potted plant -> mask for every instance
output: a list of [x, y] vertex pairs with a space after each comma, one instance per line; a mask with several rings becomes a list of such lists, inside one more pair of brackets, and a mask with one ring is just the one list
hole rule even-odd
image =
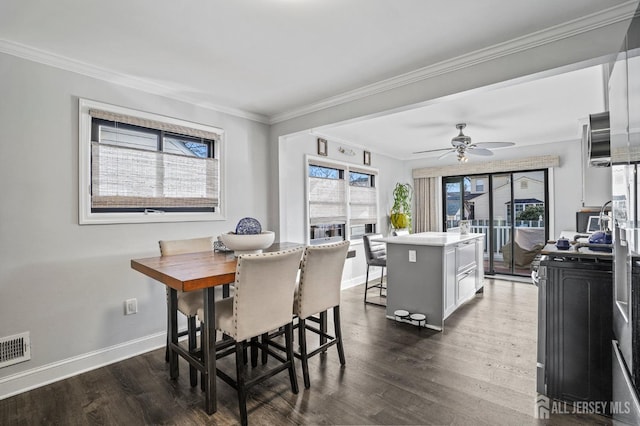
[[397, 183], [393, 191], [394, 203], [391, 210], [390, 217], [391, 224], [394, 229], [403, 229], [411, 227], [411, 203], [413, 190], [410, 184], [406, 183]]

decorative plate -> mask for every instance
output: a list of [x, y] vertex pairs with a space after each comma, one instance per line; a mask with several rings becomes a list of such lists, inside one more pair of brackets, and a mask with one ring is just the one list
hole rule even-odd
[[248, 235], [259, 234], [262, 232], [261, 225], [258, 220], [253, 218], [247, 217], [240, 220], [237, 225], [236, 230], [236, 234], [243, 235]]

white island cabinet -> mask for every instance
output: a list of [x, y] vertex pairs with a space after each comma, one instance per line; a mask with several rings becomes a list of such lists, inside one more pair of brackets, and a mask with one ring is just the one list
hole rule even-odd
[[441, 331], [444, 326], [444, 320], [462, 304], [475, 296], [483, 287], [484, 268], [483, 263], [484, 234], [469, 233], [463, 235], [455, 233], [427, 232], [395, 237], [384, 238], [379, 241], [387, 242], [387, 301], [386, 316], [391, 319], [397, 319], [393, 312], [400, 310], [426, 315], [426, 322], [421, 324]]

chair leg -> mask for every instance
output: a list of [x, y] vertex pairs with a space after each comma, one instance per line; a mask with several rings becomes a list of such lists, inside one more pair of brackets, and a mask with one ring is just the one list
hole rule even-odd
[[367, 301], [368, 284], [369, 270], [369, 265], [367, 264], [366, 276], [365, 283], [364, 302], [366, 305]]
[[268, 346], [268, 333], [264, 333], [261, 337], [262, 346], [261, 357], [261, 361], [263, 365], [267, 363], [268, 359], [268, 354], [267, 350]]
[[[196, 332], [196, 316], [190, 316], [187, 318], [188, 326], [188, 349], [190, 353], [194, 353], [197, 347]], [[197, 374], [198, 372], [196, 368], [190, 365], [190, 383], [191, 387], [197, 386]]]
[[[319, 336], [319, 343], [322, 347], [327, 341], [326, 332], [327, 334], [327, 311], [324, 311], [319, 313], [320, 320], [320, 324], [319, 322], [321, 332]], [[322, 352], [322, 353], [326, 353], [326, 347]]]
[[310, 383], [308, 363], [307, 349], [306, 344], [306, 330], [305, 319], [298, 319], [298, 334], [299, 338], [300, 358], [302, 366], [304, 383], [305, 388], [308, 389], [310, 388]]
[[337, 343], [336, 342], [339, 357], [341, 365], [345, 365], [345, 358], [343, 346], [343, 342], [341, 330], [340, 317], [340, 310], [339, 306], [333, 306], [334, 324], [335, 329], [334, 333]]
[[236, 342], [236, 378], [241, 424], [245, 426], [248, 424], [246, 403], [247, 397], [247, 391], [245, 385], [245, 356], [246, 352], [244, 342]]
[[258, 343], [258, 339], [257, 337], [253, 337], [250, 342], [251, 358], [251, 366], [255, 368], [257, 366], [258, 352], [258, 346], [257, 348]]
[[286, 358], [288, 363], [288, 369], [289, 375], [292, 391], [296, 395], [299, 391], [297, 381], [297, 376], [296, 376], [294, 360], [293, 341], [293, 330], [292, 323], [288, 323], [285, 327], [285, 340], [287, 352]]
[[379, 292], [380, 297], [382, 297], [383, 282], [384, 272], [384, 267], [382, 267], [381, 277], [380, 281]]

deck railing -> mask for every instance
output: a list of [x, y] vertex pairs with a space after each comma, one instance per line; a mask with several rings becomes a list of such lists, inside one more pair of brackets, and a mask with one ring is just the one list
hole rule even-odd
[[[502, 247], [506, 245], [510, 240], [511, 225], [504, 221], [495, 221], [493, 237], [494, 243], [494, 259], [502, 260]], [[475, 233], [481, 233], [485, 234], [484, 247], [485, 258], [488, 257], [489, 241], [488, 237], [490, 220], [472, 220], [470, 223], [470, 232]], [[515, 221], [515, 228], [523, 228], [544, 230], [544, 221], [539, 221]], [[452, 230], [451, 228], [457, 228], [459, 221], [455, 220], [447, 221], [447, 229]]]

